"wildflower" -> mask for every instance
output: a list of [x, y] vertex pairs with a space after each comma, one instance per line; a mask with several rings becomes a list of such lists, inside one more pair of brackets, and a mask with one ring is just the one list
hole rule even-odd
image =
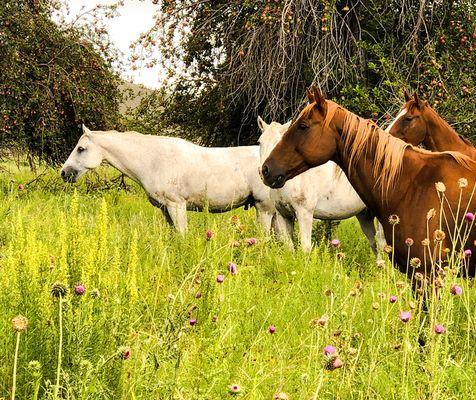
[[235, 263], [231, 262], [228, 263], [228, 268], [229, 272], [233, 275], [236, 275], [237, 273], [237, 265]]
[[362, 282], [360, 281], [356, 281], [354, 285], [354, 287], [358, 290], [360, 290], [362, 287]]
[[431, 220], [436, 214], [436, 212], [434, 208], [430, 209], [427, 213], [427, 217], [426, 215], [427, 220]]
[[446, 187], [444, 183], [442, 182], [436, 182], [435, 185], [436, 190], [441, 193], [444, 193], [446, 191]]
[[28, 326], [28, 320], [25, 316], [19, 315], [12, 319], [12, 325], [14, 330], [18, 332], [25, 332]]
[[385, 265], [385, 261], [383, 260], [378, 260], [376, 264], [378, 266], [376, 267], [383, 268]]
[[396, 302], [397, 300], [397, 296], [393, 295], [392, 294], [389, 298], [390, 303], [392, 303], [392, 304]]
[[343, 366], [343, 362], [342, 361], [339, 357], [335, 357], [330, 364], [330, 369], [332, 370], [340, 368]]
[[90, 293], [91, 298], [96, 299], [100, 298], [100, 293], [98, 289], [96, 288], [94, 289], [92, 289]]
[[194, 326], [197, 322], [197, 320], [195, 319], [190, 319], [189, 322], [190, 326]]
[[401, 311], [399, 315], [400, 320], [405, 323], [407, 323], [411, 318], [411, 312], [407, 311]]
[[239, 216], [235, 215], [233, 215], [230, 220], [233, 225], [237, 225], [240, 221], [240, 220]]
[[422, 273], [418, 272], [416, 272], [414, 276], [417, 281], [423, 281], [424, 279], [424, 277]]
[[230, 394], [234, 395], [238, 394], [241, 390], [241, 387], [238, 385], [234, 384], [230, 386], [229, 390]]
[[223, 283], [225, 279], [224, 275], [219, 274], [218, 276], [217, 274], [216, 281], [218, 283]]
[[218, 320], [218, 316], [217, 315], [213, 315], [212, 318], [212, 322], [216, 322]]
[[336, 350], [332, 345], [328, 345], [324, 347], [323, 351], [325, 356], [331, 356], [335, 354], [336, 354]]
[[18, 190], [20, 191], [24, 190], [24, 185], [23, 184], [19, 184], [18, 186]]
[[206, 233], [206, 240], [208, 241], [212, 239], [214, 235], [214, 232], [210, 230], [207, 230]]
[[431, 241], [427, 238], [426, 238], [422, 240], [421, 244], [424, 246], [429, 246], [430, 242]]
[[446, 236], [444, 231], [438, 229], [434, 231], [434, 240], [437, 242], [442, 242], [445, 238]]
[[197, 299], [200, 299], [202, 297], [202, 293], [201, 292], [197, 292], [195, 295], [196, 300]]
[[442, 278], [439, 276], [435, 278], [433, 282], [434, 282], [434, 286], [437, 288], [441, 288], [440, 289], [444, 287], [444, 283]]
[[459, 285], [453, 284], [450, 289], [451, 294], [458, 296], [460, 296], [462, 293], [462, 289]]
[[380, 299], [385, 299], [386, 295], [384, 294], [386, 293], [380, 292], [378, 295]]
[[400, 220], [399, 216], [395, 214], [391, 214], [393, 215], [390, 215], [388, 220], [391, 225], [395, 225], [399, 224]]
[[410, 309], [412, 309], [412, 310], [416, 308], [416, 306], [415, 302], [411, 301], [409, 301], [408, 304]]
[[419, 268], [421, 265], [421, 260], [419, 258], [415, 257], [410, 259], [410, 265], [414, 268]]
[[406, 285], [404, 281], [397, 281], [396, 283], [396, 287], [399, 289], [403, 289]]
[[413, 245], [414, 244], [414, 240], [412, 238], [408, 238], [405, 240], [405, 244], [409, 247]]
[[274, 395], [273, 400], [289, 400], [289, 398], [287, 394], [283, 392], [279, 392]]
[[67, 295], [68, 291], [68, 289], [66, 285], [60, 282], [55, 282], [52, 286], [51, 290], [51, 294], [55, 297], [63, 297]]
[[229, 246], [233, 248], [235, 248], [240, 247], [241, 243], [239, 241], [235, 240], [231, 240], [229, 243]]
[[76, 295], [80, 296], [84, 294], [86, 290], [85, 285], [81, 283], [74, 286], [74, 291]]
[[392, 253], [393, 249], [391, 245], [387, 244], [383, 247], [384, 252], [388, 254]]
[[343, 12], [348, 12], [350, 9], [348, 5], [345, 5], [342, 9]]
[[436, 324], [434, 328], [434, 332], [437, 334], [441, 334], [445, 333], [445, 327], [443, 325], [439, 324]]
[[345, 258], [345, 253], [341, 252], [338, 252], [336, 255], [337, 260], [341, 260]]
[[466, 188], [468, 184], [468, 182], [466, 178], [462, 178], [458, 179], [458, 184], [459, 188]]
[[475, 217], [474, 213], [469, 212], [465, 214], [465, 220], [469, 222], [470, 222], [474, 221]]
[[276, 331], [276, 327], [274, 325], [270, 325], [268, 328], [268, 332], [271, 334], [274, 334]]
[[331, 240], [331, 245], [336, 248], [338, 248], [340, 245], [340, 241], [338, 239], [335, 239]]
[[316, 326], [322, 326], [322, 327], [326, 325], [329, 319], [330, 318], [326, 315], [324, 315], [319, 318], [315, 318], [310, 321], [311, 325]]
[[248, 246], [252, 246], [256, 244], [257, 243], [257, 239], [253, 237], [251, 238], [249, 238], [245, 240], [246, 245]]
[[377, 302], [374, 302], [372, 305], [372, 309], [375, 310], [379, 310], [380, 306], [381, 305]]
[[127, 360], [129, 359], [131, 355], [131, 351], [130, 347], [126, 346], [120, 346], [117, 351], [117, 354], [119, 358], [123, 360]]
[[357, 293], [355, 290], [350, 290], [349, 294], [351, 297], [355, 297]]
[[467, 257], [471, 257], [472, 253], [473, 252], [469, 249], [465, 249], [464, 251], [464, 255]]
[[330, 288], [326, 288], [328, 289], [325, 289], [324, 294], [327, 296], [331, 296], [333, 293], [331, 289]]

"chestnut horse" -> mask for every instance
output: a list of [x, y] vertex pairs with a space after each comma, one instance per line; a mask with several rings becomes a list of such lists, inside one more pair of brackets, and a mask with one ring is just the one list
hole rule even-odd
[[[450, 255], [456, 255], [458, 265], [463, 260], [463, 273], [474, 277], [476, 255], [471, 257], [470, 252], [475, 253], [476, 229], [472, 229], [474, 222], [462, 222], [465, 212], [476, 210], [475, 184], [476, 162], [458, 152], [443, 152], [435, 153], [415, 147], [386, 133], [371, 121], [360, 118], [332, 101], [326, 100], [316, 88], [308, 92], [309, 103], [293, 122], [262, 166], [262, 174], [265, 184], [273, 188], [282, 187], [287, 181], [309, 169], [333, 160], [340, 166], [363, 201], [374, 213], [382, 225], [388, 243], [393, 243], [393, 258], [399, 269], [410, 277], [419, 272], [428, 276], [433, 276], [434, 261], [441, 261], [447, 247], [454, 250]], [[414, 269], [408, 269], [408, 253], [422, 262], [414, 262]], [[414, 244], [409, 247], [407, 238], [413, 238]], [[462, 249], [466, 250], [466, 258], [462, 258]], [[438, 245], [433, 246], [435, 237], [438, 241]], [[455, 228], [464, 224], [461, 230]]]
[[387, 130], [390, 134], [407, 142], [415, 146], [422, 145], [429, 150], [434, 151], [457, 151], [475, 160], [476, 160], [476, 148], [466, 139], [461, 136], [430, 106], [427, 101], [419, 99], [415, 92], [413, 98], [405, 91], [405, 103], [396, 119], [392, 123]]

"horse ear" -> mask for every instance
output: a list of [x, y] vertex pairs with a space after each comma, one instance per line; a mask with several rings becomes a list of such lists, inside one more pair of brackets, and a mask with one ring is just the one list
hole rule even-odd
[[407, 89], [405, 89], [404, 92], [404, 97], [406, 102], [410, 101], [412, 97], [411, 96]]
[[413, 98], [415, 103], [416, 107], [419, 108], [421, 104], [420, 105], [420, 100], [418, 96], [417, 92], [414, 92]]
[[268, 126], [268, 125], [259, 115], [257, 118], [258, 126], [261, 131], [264, 131]]
[[324, 109], [325, 105], [325, 101], [326, 101], [325, 97], [316, 86], [313, 86], [312, 90], [315, 102], [316, 102], [316, 106], [321, 109]]
[[315, 101], [314, 96], [311, 90], [313, 89], [311, 88], [312, 89], [307, 89], [306, 92], [308, 99], [309, 103], [313, 103]]
[[86, 124], [82, 124], [82, 128], [83, 134], [87, 134], [91, 132], [85, 125]]

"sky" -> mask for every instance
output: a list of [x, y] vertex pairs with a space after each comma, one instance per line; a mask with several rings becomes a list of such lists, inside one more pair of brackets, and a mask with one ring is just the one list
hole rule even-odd
[[[124, 6], [119, 9], [120, 15], [117, 17], [106, 21], [106, 28], [112, 41], [119, 50], [124, 54], [126, 60], [131, 54], [130, 43], [136, 40], [139, 36], [153, 25], [154, 21], [153, 17], [158, 7], [149, 0], [124, 0]], [[151, 88], [156, 88], [160, 86], [166, 74], [159, 67], [149, 68], [142, 67], [139, 63], [137, 70], [133, 71], [126, 66], [125, 79], [131, 78], [134, 83], [141, 84]], [[71, 14], [69, 18], [74, 18], [77, 14], [81, 12], [82, 8], [91, 9], [97, 5], [107, 5], [116, 2], [112, 0], [65, 0], [71, 10]]]

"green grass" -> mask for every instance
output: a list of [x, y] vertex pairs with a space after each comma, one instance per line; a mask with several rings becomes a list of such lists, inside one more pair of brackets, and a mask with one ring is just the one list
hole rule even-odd
[[[425, 314], [413, 296], [407, 279], [387, 265], [379, 268], [354, 218], [340, 224], [335, 235], [341, 240], [345, 258], [337, 261], [336, 252], [321, 241], [309, 255], [290, 250], [259, 230], [254, 221], [254, 211], [239, 210], [224, 214], [189, 213], [189, 232], [183, 238], [169, 228], [159, 211], [153, 208], [139, 188], [131, 184], [129, 192], [117, 189], [95, 190], [93, 186], [104, 186], [98, 178], [73, 186], [63, 184], [53, 170], [19, 192], [17, 184], [33, 179], [30, 173], [8, 165], [0, 180], [0, 398], [11, 396], [16, 334], [10, 321], [18, 314], [29, 318], [28, 330], [21, 334], [18, 362], [17, 399], [35, 399], [54, 398], [59, 339], [59, 301], [51, 295], [52, 284], [60, 280], [70, 288], [63, 305], [63, 341], [59, 399], [230, 399], [229, 388], [233, 383], [242, 387], [237, 399], [272, 399], [276, 392], [284, 392], [291, 399], [476, 399], [476, 310], [476, 291], [470, 282], [447, 276], [439, 301], [433, 301]], [[330, 372], [322, 348], [333, 344], [344, 367]], [[399, 310], [412, 310], [412, 318], [407, 325], [398, 319]], [[455, 281], [463, 287], [463, 296], [451, 296], [449, 288]], [[121, 346], [131, 347], [131, 357], [126, 361], [117, 356]], [[87, 289], [83, 296], [74, 295], [73, 286], [81, 281]], [[436, 322], [445, 325], [446, 333], [438, 336], [432, 331]], [[238, 265], [238, 275], [231, 275], [226, 267], [231, 260]], [[229, 221], [234, 213], [241, 219], [241, 230]], [[314, 322], [325, 314], [330, 319], [323, 327]], [[249, 236], [259, 239], [254, 247], [243, 244]], [[204, 237], [208, 228], [216, 235], [208, 242]], [[427, 339], [424, 349], [417, 344], [419, 336]], [[387, 300], [392, 293], [399, 297], [394, 305]], [[222, 284], [215, 282], [218, 273], [226, 277]], [[274, 335], [267, 332], [270, 325], [277, 327]], [[191, 318], [198, 320], [195, 326], [188, 324]], [[240, 247], [229, 246], [236, 240]]]

